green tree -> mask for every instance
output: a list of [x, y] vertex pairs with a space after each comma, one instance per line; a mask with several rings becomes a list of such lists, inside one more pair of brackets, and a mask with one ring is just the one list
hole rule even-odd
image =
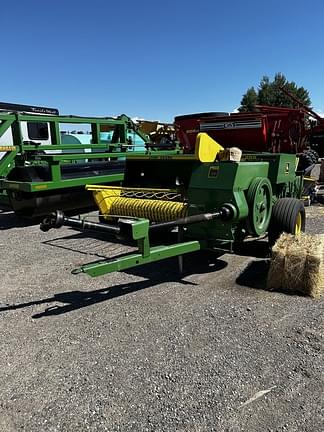
[[249, 111], [253, 111], [254, 108], [257, 103], [258, 105], [258, 96], [253, 86], [247, 90], [247, 91], [243, 96], [241, 102], [241, 106], [238, 111], [244, 112]]
[[249, 88], [242, 98], [239, 110], [241, 112], [251, 111], [255, 110], [255, 105], [263, 105], [283, 107], [298, 108], [298, 103], [294, 101], [281, 90], [281, 86], [289, 92], [309, 108], [311, 104], [309, 93], [304, 87], [298, 87], [296, 83], [292, 81], [290, 83], [282, 73], [277, 73], [272, 82], [268, 76], [264, 76], [261, 80], [257, 91], [255, 91], [254, 87]]

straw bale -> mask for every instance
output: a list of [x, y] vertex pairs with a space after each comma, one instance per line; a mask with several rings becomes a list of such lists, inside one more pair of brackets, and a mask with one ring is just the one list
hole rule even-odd
[[272, 256], [267, 281], [267, 288], [270, 290], [280, 290], [292, 292], [299, 292], [312, 297], [318, 298], [324, 290], [324, 235], [313, 235], [303, 234], [299, 236], [284, 233], [280, 237], [272, 249]]
[[240, 162], [242, 155], [242, 150], [236, 147], [230, 147], [232, 148], [227, 148], [219, 152], [219, 160], [222, 161], [229, 161]]

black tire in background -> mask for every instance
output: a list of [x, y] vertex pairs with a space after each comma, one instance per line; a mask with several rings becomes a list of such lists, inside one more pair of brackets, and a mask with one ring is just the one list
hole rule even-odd
[[309, 150], [309, 154], [311, 155], [312, 159], [315, 164], [318, 163], [319, 155], [315, 150]]
[[283, 232], [297, 235], [305, 231], [305, 210], [303, 202], [295, 198], [280, 198], [274, 205], [272, 211], [271, 219], [268, 232], [269, 242], [272, 246]]
[[317, 163], [318, 163], [319, 156], [317, 152], [313, 150], [305, 150], [299, 157], [299, 159], [298, 170], [302, 171], [306, 171], [308, 168]]
[[176, 116], [174, 119], [175, 122], [185, 120], [194, 119], [198, 119], [211, 117], [222, 117], [231, 115], [227, 112], [204, 112], [200, 113], [197, 113], [181, 115]]

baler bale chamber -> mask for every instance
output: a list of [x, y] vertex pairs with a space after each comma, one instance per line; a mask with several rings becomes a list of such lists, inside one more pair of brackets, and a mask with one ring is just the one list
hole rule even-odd
[[[131, 156], [127, 158], [125, 176], [122, 187], [90, 185], [86, 188], [92, 192], [106, 223], [96, 223], [68, 218], [60, 212], [53, 214], [44, 220], [40, 228], [44, 230], [65, 225], [111, 233], [138, 242], [138, 253], [84, 265], [76, 272], [84, 272], [92, 276], [98, 276], [109, 272], [123, 270], [127, 268], [203, 249], [219, 249], [231, 251], [248, 236], [257, 237], [269, 234], [270, 241], [274, 241], [283, 231], [297, 234], [305, 229], [305, 213], [303, 205], [299, 199], [302, 188], [302, 177], [296, 174], [296, 156], [289, 154], [256, 153], [243, 155], [240, 163], [229, 160], [216, 161], [216, 157], [221, 147], [205, 134], [198, 134], [195, 155], [186, 154], [163, 157], [159, 155], [141, 156]], [[177, 242], [170, 244], [164, 243], [157, 246], [150, 246], [150, 237], [155, 231], [178, 228]]]

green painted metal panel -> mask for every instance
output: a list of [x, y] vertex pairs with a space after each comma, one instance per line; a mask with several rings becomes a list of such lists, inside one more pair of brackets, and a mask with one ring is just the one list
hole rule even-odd
[[235, 232], [237, 225], [241, 220], [245, 220], [249, 212], [248, 204], [246, 198], [246, 193], [253, 179], [257, 177], [268, 177], [269, 162], [235, 162], [227, 161], [217, 163], [201, 164], [193, 170], [188, 190], [189, 211], [189, 215], [217, 211], [225, 204], [231, 204], [236, 210], [237, 217], [229, 221], [218, 221], [218, 220], [192, 225], [188, 227], [188, 237], [193, 238], [205, 239], [212, 247], [216, 240], [230, 242], [235, 241]]
[[15, 150], [7, 152], [2, 158], [0, 162], [0, 176], [6, 177], [14, 166], [14, 164], [15, 158], [17, 154], [17, 150], [15, 148]]
[[12, 124], [14, 120], [14, 118], [10, 118], [10, 117], [6, 119], [7, 118], [2, 119], [0, 116], [0, 120], [3, 120], [1, 124], [0, 125], [0, 136], [2, 136], [9, 128]]
[[268, 177], [272, 184], [286, 183], [289, 182], [294, 181], [296, 174], [296, 168], [297, 162], [295, 154], [275, 153], [264, 153], [262, 154], [244, 154], [242, 158], [247, 161], [263, 161], [269, 163], [269, 170]]
[[6, 193], [2, 193], [0, 190], [0, 206], [3, 207], [10, 207], [10, 202], [8, 197]]
[[123, 180], [125, 174], [122, 173], [118, 174], [99, 176], [86, 177], [74, 179], [56, 181], [44, 182], [23, 182], [4, 180], [0, 180], [0, 188], [10, 190], [28, 192], [36, 192], [52, 190], [84, 186], [87, 184], [103, 184], [119, 182]]
[[[123, 125], [125, 124], [125, 119], [120, 119], [97, 117], [90, 117], [70, 116], [66, 116], [44, 115], [22, 114], [16, 114], [17, 120], [19, 121], [42, 122], [55, 122], [60, 123], [83, 124], [89, 124], [93, 123], [98, 124], [114, 125], [118, 124]], [[129, 121], [131, 120], [126, 117]]]

